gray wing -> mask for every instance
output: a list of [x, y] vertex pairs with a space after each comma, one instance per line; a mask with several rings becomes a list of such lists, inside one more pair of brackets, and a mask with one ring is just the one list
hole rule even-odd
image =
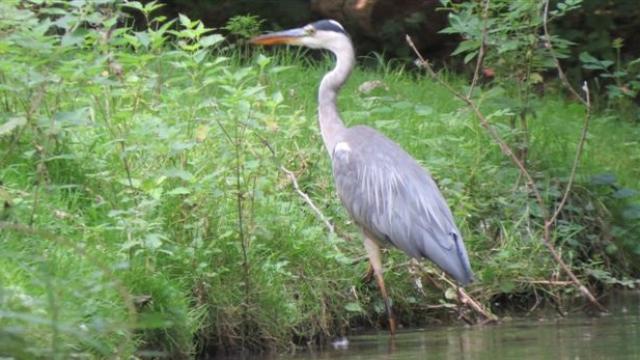
[[393, 245], [414, 258], [428, 258], [464, 285], [472, 281], [473, 277], [465, 247], [460, 233], [455, 224], [450, 210], [432, 178], [418, 163], [395, 143], [373, 129], [363, 126], [358, 126], [348, 129], [340, 136], [332, 155], [334, 177], [337, 191], [346, 209], [354, 220], [376, 238], [379, 243]]

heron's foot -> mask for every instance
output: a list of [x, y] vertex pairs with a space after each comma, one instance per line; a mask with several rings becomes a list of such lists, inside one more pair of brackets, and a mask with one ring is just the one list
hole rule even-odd
[[374, 270], [373, 266], [369, 263], [367, 270], [367, 272], [362, 275], [361, 280], [363, 283], [367, 284], [371, 282], [374, 278]]

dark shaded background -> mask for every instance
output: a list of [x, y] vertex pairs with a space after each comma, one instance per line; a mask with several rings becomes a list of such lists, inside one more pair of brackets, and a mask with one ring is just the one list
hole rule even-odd
[[[405, 42], [405, 34], [411, 35], [421, 53], [433, 61], [455, 71], [473, 71], [462, 63], [461, 58], [450, 56], [461, 40], [458, 36], [440, 34], [439, 31], [447, 26], [447, 12], [443, 11], [439, 0], [367, 0], [367, 8], [359, 12], [354, 10], [359, 0], [160, 0], [166, 5], [158, 12], [172, 19], [182, 12], [193, 19], [200, 19], [209, 27], [218, 29], [220, 33], [225, 33], [224, 27], [231, 17], [242, 15], [255, 15], [264, 20], [261, 31], [269, 31], [300, 26], [319, 19], [332, 18], [341, 22], [353, 38], [358, 55], [366, 55], [374, 52], [382, 54], [385, 59], [402, 59], [405, 63], [413, 60], [414, 56]], [[579, 54], [586, 51], [596, 58], [614, 61], [623, 65], [640, 57], [640, 0], [583, 0], [581, 7], [562, 18], [554, 20], [550, 25], [551, 34], [575, 43], [570, 48], [571, 55], [562, 61], [563, 67], [572, 81], [598, 81], [599, 72], [585, 69], [579, 59]], [[613, 46], [614, 42], [623, 43], [619, 60]], [[605, 86], [598, 86], [598, 92], [605, 92]], [[556, 1], [552, 0], [551, 9], [556, 8]], [[538, 0], [514, 0], [519, 1], [542, 1]], [[453, 0], [460, 2], [471, 0]]]

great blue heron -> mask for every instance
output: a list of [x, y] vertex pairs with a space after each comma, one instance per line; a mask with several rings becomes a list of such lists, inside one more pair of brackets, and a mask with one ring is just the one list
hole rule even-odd
[[336, 189], [345, 208], [362, 231], [366, 250], [378, 285], [385, 303], [391, 333], [395, 333], [395, 322], [390, 301], [385, 288], [379, 251], [380, 247], [395, 246], [413, 258], [428, 258], [464, 286], [474, 280], [464, 243], [447, 204], [430, 175], [409, 155], [398, 145], [379, 132], [367, 126], [345, 127], [336, 105], [337, 94], [349, 76], [355, 64], [354, 50], [350, 38], [342, 26], [334, 20], [321, 20], [300, 28], [266, 34], [251, 39], [251, 43], [265, 45], [286, 44], [307, 46], [316, 49], [328, 49], [336, 55], [336, 66], [322, 78], [318, 94], [318, 110], [319, 126], [324, 144], [331, 158]]

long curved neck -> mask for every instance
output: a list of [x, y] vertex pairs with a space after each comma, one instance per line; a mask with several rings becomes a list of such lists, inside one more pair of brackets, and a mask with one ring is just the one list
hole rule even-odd
[[323, 78], [319, 87], [318, 98], [318, 114], [319, 124], [324, 144], [331, 157], [335, 145], [338, 141], [338, 137], [341, 132], [345, 130], [345, 126], [341, 118], [336, 104], [338, 92], [348, 78], [355, 63], [355, 59], [353, 47], [348, 39], [346, 38], [329, 49], [336, 55], [336, 64], [332, 71], [328, 72]]

